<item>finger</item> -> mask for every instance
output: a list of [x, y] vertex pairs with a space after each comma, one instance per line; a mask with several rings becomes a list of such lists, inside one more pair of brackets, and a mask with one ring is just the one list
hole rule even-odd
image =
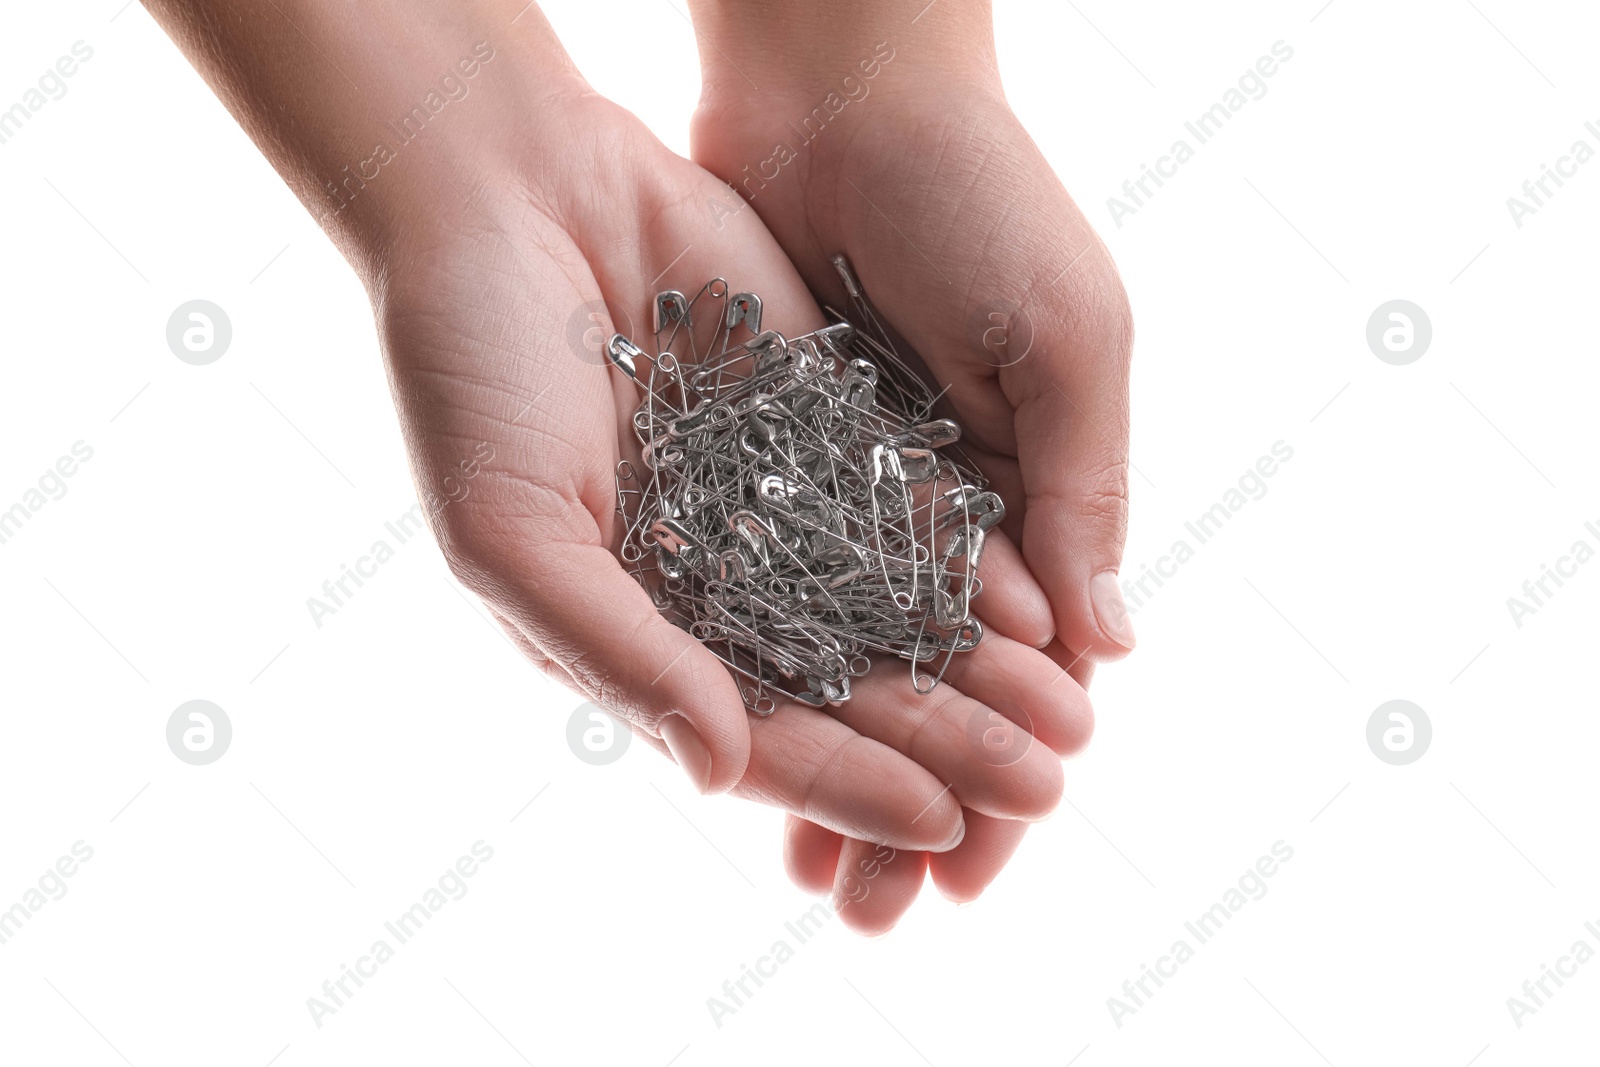
[[[1067, 670], [1047, 655], [999, 635], [986, 634], [977, 651], [955, 657], [946, 674], [946, 680], [959, 691], [981, 696], [984, 703], [1019, 729], [1015, 731], [994, 731], [988, 721], [976, 732], [969, 727], [966, 739], [979, 759], [1005, 766], [1021, 758], [1015, 746], [1025, 745], [1035, 738], [1058, 757], [1072, 756], [1087, 744], [1093, 732], [1094, 714], [1087, 694]], [[1056, 642], [1046, 647], [1046, 653], [1060, 644]]]
[[767, 803], [841, 834], [902, 849], [942, 852], [957, 845], [964, 831], [959, 804], [943, 783], [921, 766], [887, 746], [863, 736], [826, 713], [800, 704], [784, 703], [769, 717], [751, 720], [751, 754], [746, 773], [734, 791], [735, 795]]
[[[1032, 745], [1032, 738], [986, 702], [998, 698], [1020, 706], [1022, 686], [1061, 674], [1045, 658], [1034, 652], [1042, 667], [1019, 681], [1004, 677], [1001, 669], [992, 670], [985, 678], [996, 683], [981, 703], [952, 684], [940, 684], [924, 695], [916, 691], [902, 666], [885, 662], [859, 680], [850, 699], [832, 712], [839, 722], [899, 752], [947, 785], [963, 805], [1001, 818], [1041, 819], [1054, 810], [1061, 797], [1065, 778], [1058, 758], [1044, 745]], [[1008, 746], [999, 758], [986, 758], [984, 738], [998, 730], [1005, 734]], [[993, 657], [994, 651], [981, 646], [955, 658], [968, 660]], [[1010, 641], [1011, 646], [1027, 653], [1027, 648]], [[994, 638], [997, 645], [1008, 639]]]
[[575, 691], [579, 689], [570, 674], [533, 642], [505, 615], [491, 605], [486, 605], [488, 612], [510, 641], [539, 671], [551, 679]]
[[816, 895], [823, 895], [832, 889], [841, 849], [845, 839], [838, 833], [792, 815], [787, 815], [785, 819], [784, 838], [784, 864], [791, 881], [803, 891]]
[[[1015, 422], [1019, 462], [1026, 491], [1023, 555], [1051, 599], [1058, 634], [1067, 646], [1097, 659], [1116, 659], [1135, 647], [1134, 630], [1121, 592], [1119, 574], [1128, 517], [1128, 457], [1127, 356], [1132, 329], [1113, 320], [1060, 326], [1058, 359], [1039, 358], [1022, 378], [1025, 397], [1018, 404]], [[1041, 311], [1035, 319], [1050, 322]]]
[[[743, 776], [750, 754], [748, 715], [734, 683], [721, 662], [701, 644], [659, 615], [649, 596], [600, 545], [544, 540], [529, 535], [518, 552], [463, 541], [464, 536], [485, 537], [479, 529], [451, 529], [441, 540], [458, 575], [562, 669], [577, 688], [596, 703], [661, 740], [700, 793], [725, 793]], [[465, 560], [494, 559], [493, 570]]]
[[[938, 852], [954, 848], [964, 834], [960, 803], [946, 785], [919, 764], [887, 746], [861, 735], [833, 716], [804, 705], [783, 702], [768, 718], [750, 718], [751, 750], [746, 770], [732, 794], [782, 809], [795, 818], [815, 825], [824, 832], [903, 849]], [[646, 740], [659, 750], [666, 751], [665, 742], [646, 734]]]
[[1005, 866], [1020, 845], [1029, 825], [1020, 821], [996, 819], [971, 811], [964, 813], [969, 831], [961, 844], [949, 852], [930, 856], [928, 866], [933, 883], [942, 895], [957, 903], [969, 903], [977, 899]]
[[924, 880], [927, 867], [927, 854], [923, 852], [898, 850], [857, 840], [846, 840], [841, 850], [835, 877], [832, 903], [836, 912], [850, 929], [866, 936], [882, 936], [891, 930], [914, 902]]
[[1042, 647], [1054, 638], [1054, 623], [1049, 599], [1027, 567], [1022, 555], [1010, 538], [997, 529], [987, 534], [977, 574], [983, 585], [983, 594], [972, 601], [973, 609], [983, 621], [987, 630], [1001, 634], [1034, 648]]
[[1094, 674], [1095, 663], [1083, 653], [1073, 651], [1058, 640], [1050, 643], [1041, 650], [1072, 677], [1083, 690], [1087, 690]]

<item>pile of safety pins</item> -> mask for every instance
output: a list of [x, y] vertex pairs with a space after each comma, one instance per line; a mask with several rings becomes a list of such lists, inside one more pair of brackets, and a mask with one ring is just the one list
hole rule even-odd
[[618, 510], [625, 533], [620, 555], [662, 613], [710, 649], [732, 669], [747, 707], [766, 716], [782, 697], [821, 707], [849, 699], [851, 679], [867, 672], [875, 656], [894, 655], [910, 662], [913, 687], [922, 694], [935, 688], [955, 653], [973, 649], [983, 635], [970, 603], [982, 590], [976, 573], [986, 533], [1002, 520], [1005, 507], [958, 446], [958, 424], [931, 416], [937, 397], [899, 355], [844, 258], [833, 259], [850, 299], [851, 315], [828, 310], [831, 326], [791, 339], [761, 328], [762, 300], [715, 278], [691, 298], [676, 290], [659, 293], [654, 304], [655, 355], [617, 333], [607, 345], [611, 362], [643, 386], [644, 398], [633, 419], [645, 469], [625, 459], [617, 468]]

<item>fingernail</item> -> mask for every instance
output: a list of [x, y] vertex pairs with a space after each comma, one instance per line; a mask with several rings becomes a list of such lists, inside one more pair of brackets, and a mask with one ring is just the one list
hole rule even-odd
[[956, 896], [952, 896], [941, 887], [936, 886], [941, 896], [955, 907], [960, 908], [967, 908], [974, 904], [979, 897], [964, 900]]
[[705, 795], [710, 789], [712, 771], [712, 758], [710, 750], [689, 721], [680, 713], [671, 713], [661, 719], [658, 725], [658, 733], [667, 746], [674, 759], [687, 775], [698, 792]]
[[1130, 651], [1135, 647], [1136, 641], [1131, 622], [1118, 582], [1118, 573], [1114, 570], [1108, 570], [1095, 575], [1089, 583], [1090, 598], [1096, 618], [1102, 631], [1115, 642]]
[[964, 838], [966, 830], [964, 818], [958, 825], [956, 830], [952, 837], [942, 848], [936, 851], [947, 852], [958, 846]]

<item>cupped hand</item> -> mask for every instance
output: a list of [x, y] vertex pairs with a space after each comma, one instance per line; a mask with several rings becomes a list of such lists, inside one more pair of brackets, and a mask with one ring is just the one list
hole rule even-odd
[[[708, 75], [693, 127], [693, 158], [729, 184], [727, 226], [758, 214], [814, 292], [831, 302], [845, 298], [829, 256], [844, 251], [887, 324], [917, 352], [964, 432], [964, 443], [1007, 504], [1005, 525], [1026, 565], [1020, 576], [1005, 562], [989, 574], [974, 610], [1003, 638], [1015, 678], [1029, 678], [1028, 700], [1001, 708], [1022, 732], [1030, 729], [1061, 756], [1087, 741], [1090, 719], [1085, 691], [1095, 661], [1119, 658], [1135, 645], [1118, 580], [1127, 514], [1128, 378], [1132, 331], [1126, 296], [1108, 253], [1006, 103], [991, 65], [980, 61], [941, 66], [922, 53], [884, 61], [884, 47], [858, 49], [879, 57], [870, 86], [863, 69], [840, 81], [840, 59], [850, 59], [848, 26], [823, 56], [807, 62], [804, 31], [789, 35], [785, 60], [763, 69], [763, 88], [756, 92], [727, 69], [725, 51], [701, 48]], [[789, 820], [784, 851], [793, 879], [812, 890], [832, 892], [848, 923], [870, 933], [891, 927], [915, 897], [925, 866], [944, 895], [965, 902], [980, 893], [1014, 851], [1026, 826], [991, 807], [969, 813], [962, 846], [928, 859], [901, 855], [886, 864], [871, 860], [873, 845]], [[847, 887], [864, 861], [881, 870], [883, 890], [854, 901]], [[1077, 732], [1062, 737], [1045, 705], [1069, 708]], [[841, 88], [852, 94], [837, 114], [816, 105]], [[985, 658], [981, 649], [956, 685], [982, 685], [970, 675]], [[783, 119], [820, 114], [826, 120], [797, 125]], [[1026, 600], [1035, 591], [1048, 602], [1044, 611]], [[1073, 677], [1049, 681], [1046, 673], [1064, 669]]]
[[[1079, 509], [1072, 481], [1034, 482], [1023, 445], [1051, 435], [1047, 392], [1032, 371], [958, 383], [957, 397], [1035, 555], [1028, 562], [995, 530], [979, 574], [990, 585], [981, 605], [992, 636], [953, 666], [946, 685], [919, 696], [903, 663], [875, 671], [837, 715], [789, 704], [753, 721], [727, 671], [711, 652], [665, 621], [618, 561], [617, 463], [640, 455], [628, 419], [639, 400], [635, 384], [604, 361], [599, 346], [613, 329], [641, 338], [654, 293], [670, 287], [691, 292], [716, 275], [763, 296], [766, 324], [792, 336], [824, 324], [806, 282], [827, 293], [826, 256], [844, 250], [940, 376], [963, 364], [928, 334], [949, 330], [949, 310], [919, 326], [928, 278], [906, 270], [882, 226], [818, 208], [810, 243], [782, 218], [785, 251], [752, 211], [719, 217], [729, 189], [703, 169], [665, 150], [635, 119], [592, 93], [536, 5], [519, 0], [398, 1], [366, 6], [283, 0], [261, 6], [216, 0], [145, 0], [148, 7], [354, 266], [368, 287], [412, 465], [427, 517], [454, 571], [486, 600], [517, 644], [540, 666], [620, 716], [678, 762], [701, 791], [730, 791], [779, 806], [819, 830], [913, 854], [975, 855], [994, 848], [992, 823], [1040, 818], [1059, 800], [1062, 769], [1048, 750], [1067, 751], [1087, 738], [1089, 707], [1061, 664], [1032, 650], [1058, 628], [1076, 651], [1066, 561], [1052, 571], [1031, 541], [1033, 524]], [[903, 10], [911, 0], [806, 0], [812, 27], [825, 37], [847, 19], [890, 17], [923, 30], [986, 17], [983, 0]], [[766, 18], [780, 0], [691, 0], [698, 21], [711, 8], [729, 14], [735, 53], [786, 45], [790, 23]], [[867, 154], [864, 195], [908, 178], [887, 156]], [[913, 240], [930, 241], [932, 213], [916, 217], [897, 186], [886, 209], [917, 220]], [[1067, 430], [1067, 470], [1086, 471], [1079, 432]], [[1075, 400], [1098, 411], [1114, 387], [1095, 397], [1064, 377]], [[993, 212], [993, 192], [972, 182], [973, 202]], [[1006, 397], [1016, 404], [1016, 433], [1002, 426]], [[953, 185], [942, 175], [935, 191], [948, 211]], [[957, 242], [932, 254], [958, 259], [972, 250]], [[903, 146], [926, 165], [928, 143]]]
[[[1006, 819], [1040, 819], [1057, 804], [1062, 784], [1059, 761], [1040, 747], [1005, 765], [984, 761], [969, 741], [969, 724], [1022, 710], [1047, 736], [1069, 740], [1081, 734], [1088, 708], [1061, 668], [1022, 644], [995, 634], [953, 666], [947, 684], [918, 696], [906, 665], [895, 660], [863, 679], [844, 708], [821, 710], [786, 702], [764, 719], [748, 715], [729, 672], [713, 654], [663, 618], [618, 560], [615, 474], [620, 459], [640, 460], [630, 417], [641, 399], [636, 384], [605, 362], [598, 344], [615, 329], [646, 343], [653, 295], [669, 287], [692, 293], [713, 276], [763, 296], [766, 326], [792, 336], [825, 324], [801, 277], [753, 212], [719, 225], [706, 206], [724, 187], [701, 168], [669, 152], [630, 115], [579, 85], [532, 105], [507, 163], [466, 156], [441, 166], [422, 224], [396, 236], [374, 288], [375, 307], [413, 470], [452, 570], [483, 599], [533, 662], [622, 718], [678, 762], [701, 792], [728, 792], [774, 805], [839, 834], [914, 851], [951, 850], [967, 831], [962, 809]], [[1036, 614], [1037, 594], [1024, 579], [1009, 606], [1013, 616]], [[1027, 578], [1019, 558], [1000, 549], [987, 558]], [[474, 463], [468, 492], [450, 497], [465, 462]], [[1005, 581], [986, 594], [1005, 608]]]

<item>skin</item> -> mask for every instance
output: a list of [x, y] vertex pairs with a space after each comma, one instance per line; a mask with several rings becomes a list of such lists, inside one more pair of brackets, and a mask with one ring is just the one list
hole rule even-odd
[[[870, 53], [903, 5], [796, 5], [780, 34], [748, 4], [692, 4], [707, 76], [693, 131], [695, 162], [671, 154], [632, 116], [590, 90], [538, 10], [521, 0], [230, 3], [225, 0], [149, 0], [145, 3], [350, 261], [368, 290], [413, 473], [424, 501], [468, 460], [489, 452], [467, 498], [432, 512], [429, 522], [455, 574], [481, 597], [534, 664], [615, 713], [680, 765], [701, 792], [729, 792], [788, 811], [785, 861], [799, 885], [834, 894], [848, 925], [871, 934], [888, 930], [910, 904], [926, 876], [955, 900], [973, 899], [1009, 859], [1027, 822], [1048, 816], [1062, 794], [1061, 758], [1086, 744], [1093, 722], [1085, 690], [1090, 663], [1125, 653], [1132, 637], [1091, 596], [1094, 575], [1116, 569], [1125, 521], [1128, 316], [1114, 267], [1000, 96], [985, 4], [947, 2], [916, 22], [924, 41], [885, 64], [869, 99], [743, 210], [725, 182], [772, 151], [771, 115], [806, 114], [842, 63]], [[890, 324], [923, 356], [1010, 513], [983, 558], [985, 643], [953, 664], [945, 684], [919, 697], [900, 662], [860, 680], [850, 703], [828, 712], [786, 703], [765, 720], [749, 716], [721, 662], [662, 617], [616, 560], [615, 468], [639, 453], [629, 422], [638, 387], [572, 340], [574, 322], [647, 340], [650, 299], [665, 287], [692, 292], [716, 275], [763, 296], [766, 325], [792, 337], [825, 323], [813, 293], [833, 303], [843, 297], [827, 256], [845, 251]], [[365, 157], [447, 72], [467, 86], [367, 181], [348, 182]], [[1037, 338], [1027, 357], [1003, 370], [968, 330], [990, 300], [1031, 318]], [[1004, 724], [1022, 756], [998, 766], [967, 740], [971, 722]], [[862, 894], [847, 891], [852, 869], [882, 845], [895, 853]], [[724, 55], [756, 63], [767, 88], [755, 94]], [[476, 70], [452, 69], [478, 45]]]
[[[1127, 513], [1127, 382], [1132, 320], [1111, 258], [1003, 99], [988, 3], [842, 2], [772, 3], [768, 0], [692, 0], [703, 69], [703, 91], [692, 129], [692, 158], [740, 190], [815, 291], [833, 301], [844, 295], [827, 269], [829, 251], [845, 250], [882, 315], [924, 358], [994, 484], [1006, 500], [1008, 530], [1049, 601], [1054, 634], [1044, 635], [1021, 619], [985, 617], [999, 631], [1037, 645], [1086, 687], [1095, 660], [1118, 658], [1131, 646], [1131, 630], [1110, 620], [1122, 603], [1094, 603], [1092, 579], [1120, 565]], [[980, 894], [1020, 843], [1026, 824], [992, 807], [964, 812], [968, 835], [955, 849], [927, 857], [933, 883], [946, 897], [966, 903]], [[786, 823], [786, 862], [796, 883], [823, 893], [829, 868], [842, 879], [867, 843], [840, 840], [791, 816]], [[842, 919], [864, 933], [884, 933], [911, 904], [923, 879], [889, 878], [894, 886], [858, 902], [834, 894]], [[1059, 734], [1051, 720], [1033, 720], [1033, 728], [1060, 755], [1086, 742], [1092, 724], [1085, 718]], [[987, 694], [1001, 684], [977, 660], [955, 674], [956, 686]], [[1034, 342], [1025, 355], [985, 342], [986, 326], [998, 322]], [[789, 145], [795, 157], [774, 168], [774, 141]], [[831, 121], [795, 127], [820, 106]]]

